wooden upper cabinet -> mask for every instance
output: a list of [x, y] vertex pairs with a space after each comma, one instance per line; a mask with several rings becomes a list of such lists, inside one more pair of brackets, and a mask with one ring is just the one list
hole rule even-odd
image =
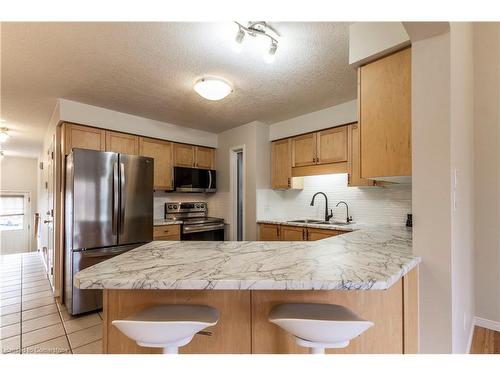
[[280, 240], [280, 236], [279, 229], [280, 231], [280, 226], [276, 224], [260, 224], [259, 227], [259, 240], [262, 241], [278, 241]]
[[306, 238], [306, 233], [307, 229], [305, 227], [291, 226], [281, 225], [280, 228], [280, 240], [283, 241], [304, 241]]
[[137, 136], [119, 132], [109, 131], [105, 131], [106, 137], [106, 151], [135, 155], [139, 155], [139, 137]]
[[316, 164], [327, 164], [347, 161], [348, 154], [347, 153], [348, 147], [347, 126], [341, 126], [316, 133], [317, 144], [316, 155]]
[[296, 167], [314, 165], [316, 162], [316, 133], [311, 133], [291, 138], [292, 150], [292, 167]]
[[196, 168], [207, 169], [214, 169], [214, 162], [215, 156], [214, 149], [205, 147], [196, 146], [195, 149], [195, 166]]
[[65, 140], [64, 150], [66, 155], [70, 153], [73, 148], [90, 149], [100, 151], [105, 151], [105, 131], [101, 129], [67, 123], [64, 123], [64, 142]]
[[361, 149], [361, 175], [365, 178], [411, 176], [412, 171], [411, 164], [411, 47], [403, 50], [361, 67], [359, 72], [360, 88], [359, 102], [360, 108]]
[[271, 176], [271, 184], [273, 189], [287, 189], [291, 187], [291, 151], [290, 146], [291, 142], [290, 139], [281, 140], [272, 142], [272, 147], [271, 151], [272, 155], [271, 168], [272, 169]]
[[139, 155], [154, 158], [154, 188], [160, 190], [173, 190], [173, 147], [171, 142], [165, 141], [142, 137], [139, 138]]
[[360, 128], [357, 122], [353, 124], [348, 126], [348, 146], [349, 144], [348, 153], [349, 153], [348, 160], [348, 186], [352, 187], [361, 186], [375, 186], [375, 180], [363, 179], [361, 176], [361, 166], [360, 143]]
[[174, 165], [176, 166], [183, 167], [194, 168], [195, 164], [195, 146], [184, 144], [174, 143]]

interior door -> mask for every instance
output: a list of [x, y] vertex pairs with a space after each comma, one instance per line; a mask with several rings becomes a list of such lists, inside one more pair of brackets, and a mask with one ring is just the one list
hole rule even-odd
[[119, 155], [120, 191], [119, 234], [118, 244], [129, 244], [152, 241], [153, 237], [153, 170], [154, 162], [152, 158], [135, 156], [124, 154]]
[[55, 175], [54, 170], [55, 166], [54, 157], [54, 141], [51, 142], [47, 154], [47, 210], [43, 224], [46, 225], [47, 235], [47, 248], [46, 259], [47, 275], [52, 286], [54, 286], [54, 277], [53, 273], [54, 267], [55, 242], [54, 227], [54, 177]]

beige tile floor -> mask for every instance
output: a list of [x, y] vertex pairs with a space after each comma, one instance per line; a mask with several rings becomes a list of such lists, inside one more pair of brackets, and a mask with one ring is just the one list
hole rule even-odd
[[0, 325], [1, 353], [38, 354], [98, 354], [102, 352], [102, 318], [100, 313], [95, 313], [74, 317], [69, 314], [63, 305], [59, 305], [55, 300], [39, 253], [24, 253], [0, 256]]

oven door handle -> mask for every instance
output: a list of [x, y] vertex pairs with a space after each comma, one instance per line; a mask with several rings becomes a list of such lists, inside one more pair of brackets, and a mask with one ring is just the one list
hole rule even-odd
[[203, 232], [215, 230], [224, 229], [224, 223], [220, 223], [222, 224], [206, 225], [184, 225], [183, 228], [182, 232], [185, 233], [190, 233]]

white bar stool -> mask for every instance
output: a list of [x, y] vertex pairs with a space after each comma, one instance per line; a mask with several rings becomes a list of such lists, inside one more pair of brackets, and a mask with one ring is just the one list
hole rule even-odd
[[210, 326], [217, 324], [219, 317], [219, 312], [215, 308], [204, 305], [165, 304], [153, 306], [132, 315], [123, 320], [115, 320], [111, 323], [118, 328], [125, 335], [136, 342], [139, 346], [163, 348], [163, 354], [178, 354], [178, 348], [188, 344], [191, 341], [195, 334]]
[[303, 303], [289, 303], [278, 305], [272, 308], [269, 314], [269, 320], [283, 329], [295, 336], [297, 345], [309, 348], [311, 354], [325, 354], [325, 348], [343, 348], [348, 346], [350, 341], [360, 335], [369, 328], [373, 326], [373, 322], [364, 320], [359, 317], [353, 312], [344, 306], [331, 304]]

